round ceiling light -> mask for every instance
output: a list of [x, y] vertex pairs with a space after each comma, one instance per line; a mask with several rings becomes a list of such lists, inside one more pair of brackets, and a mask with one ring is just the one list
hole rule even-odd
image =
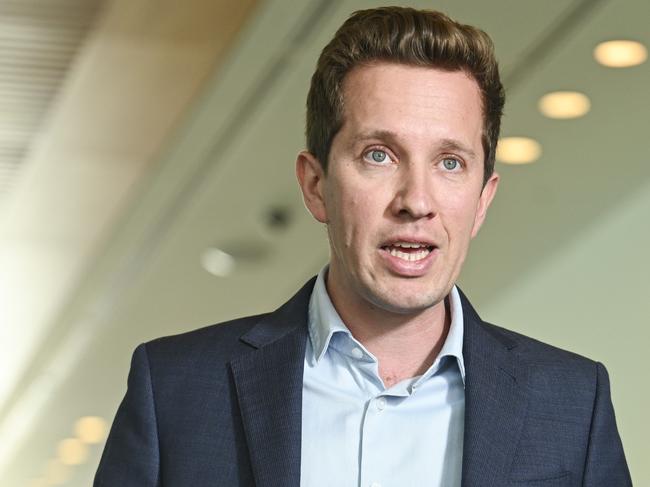
[[542, 152], [541, 145], [534, 139], [526, 137], [502, 137], [498, 143], [496, 153], [496, 158], [501, 162], [509, 164], [524, 164], [533, 162], [539, 158]]
[[106, 422], [103, 418], [94, 416], [87, 416], [79, 419], [75, 425], [75, 432], [77, 436], [83, 443], [90, 444], [95, 444], [99, 443], [105, 439], [108, 427]]
[[555, 119], [569, 119], [582, 117], [590, 110], [591, 104], [589, 98], [582, 93], [574, 91], [555, 91], [547, 94], [540, 98], [538, 105], [540, 112], [547, 117]]
[[639, 42], [630, 40], [612, 40], [598, 44], [594, 50], [594, 58], [602, 65], [614, 68], [621, 68], [635, 66], [641, 64], [647, 60], [647, 50], [645, 46]]
[[236, 264], [235, 258], [227, 252], [215, 247], [211, 247], [206, 249], [201, 256], [201, 263], [204, 269], [211, 274], [218, 277], [225, 277], [229, 275], [234, 271]]
[[88, 453], [87, 446], [82, 441], [77, 438], [68, 438], [61, 441], [58, 448], [58, 457], [63, 465], [78, 465], [82, 463], [87, 459]]

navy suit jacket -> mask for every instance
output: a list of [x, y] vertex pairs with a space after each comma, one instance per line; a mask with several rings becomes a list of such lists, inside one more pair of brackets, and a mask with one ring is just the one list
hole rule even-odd
[[[249, 317], [140, 345], [134, 353], [126, 395], [118, 410], [95, 478], [94, 487], [300, 486], [302, 375], [307, 338], [308, 303], [314, 282], [313, 278], [289, 301], [273, 313]], [[461, 293], [464, 317], [464, 359], [466, 367], [466, 399], [462, 486], [521, 486], [540, 487], [579, 486], [626, 487], [631, 483], [611, 403], [607, 372], [601, 364], [483, 322]]]

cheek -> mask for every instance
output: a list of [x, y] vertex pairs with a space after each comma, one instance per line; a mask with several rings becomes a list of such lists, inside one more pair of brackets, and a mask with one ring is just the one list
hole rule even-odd
[[368, 226], [370, 214], [370, 202], [358, 195], [350, 195], [350, 198], [345, 202], [344, 211], [342, 217], [344, 222], [346, 245], [353, 248], [368, 237]]
[[329, 222], [334, 225], [337, 235], [337, 239], [340, 245], [357, 250], [376, 239], [375, 235], [381, 225], [381, 221], [387, 204], [386, 197], [392, 193], [384, 185], [376, 184], [358, 177], [353, 173], [349, 172], [343, 175], [337, 175], [335, 183], [330, 186], [328, 194], [328, 215], [333, 216]]
[[344, 188], [339, 186], [331, 188], [329, 194], [327, 208], [329, 218], [330, 234], [334, 239], [340, 250], [351, 247], [357, 233], [358, 221], [357, 211], [361, 203], [359, 197], [352, 192], [348, 191]]
[[368, 249], [371, 244], [376, 241], [376, 235], [378, 226], [375, 213], [373, 213], [376, 209], [371, 198], [368, 198], [363, 195], [352, 195], [346, 200], [342, 200], [343, 206], [339, 209], [343, 212], [339, 215], [339, 240], [349, 253], [355, 255], [355, 259], [360, 259], [367, 254]]
[[446, 219], [450, 226], [449, 231], [451, 239], [460, 239], [469, 241], [474, 224], [478, 204], [478, 200], [467, 195], [461, 195], [450, 200], [446, 206]]

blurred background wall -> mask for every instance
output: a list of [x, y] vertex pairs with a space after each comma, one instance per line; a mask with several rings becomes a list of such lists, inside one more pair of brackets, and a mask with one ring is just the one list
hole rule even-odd
[[[105, 439], [105, 432], [124, 393], [131, 351], [142, 341], [277, 307], [328, 260], [325, 232], [304, 210], [293, 176], [294, 155], [303, 147], [304, 99], [318, 53], [341, 22], [355, 9], [379, 5], [374, 1], [195, 0], [0, 0], [0, 486], [89, 486]], [[501, 0], [406, 1], [406, 5], [443, 10], [459, 20], [483, 27], [494, 39], [508, 95], [500, 156], [501, 186], [485, 227], [474, 242], [460, 282], [485, 319], [604, 362], [610, 373], [619, 426], [635, 485], [650, 485], [647, 440], [650, 434], [645, 415], [650, 408], [645, 352], [650, 339], [650, 151], [649, 147], [650, 67], [643, 56], [650, 41], [650, 3], [645, 0], [559, 0], [552, 2]], [[635, 40], [627, 67], [606, 67], [594, 52], [603, 41]], [[506, 151], [505, 136], [534, 139], [513, 155]], [[572, 98], [543, 98], [556, 91], [579, 92]], [[505, 164], [505, 160], [529, 157], [528, 164]]]

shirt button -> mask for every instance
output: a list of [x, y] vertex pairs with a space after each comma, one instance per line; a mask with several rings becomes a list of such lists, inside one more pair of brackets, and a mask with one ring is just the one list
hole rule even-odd
[[386, 399], [383, 397], [381, 397], [376, 400], [376, 406], [379, 411], [381, 411], [385, 409], [386, 405]]
[[352, 356], [356, 359], [360, 359], [363, 358], [363, 352], [360, 348], [356, 347], [351, 350], [351, 352]]

